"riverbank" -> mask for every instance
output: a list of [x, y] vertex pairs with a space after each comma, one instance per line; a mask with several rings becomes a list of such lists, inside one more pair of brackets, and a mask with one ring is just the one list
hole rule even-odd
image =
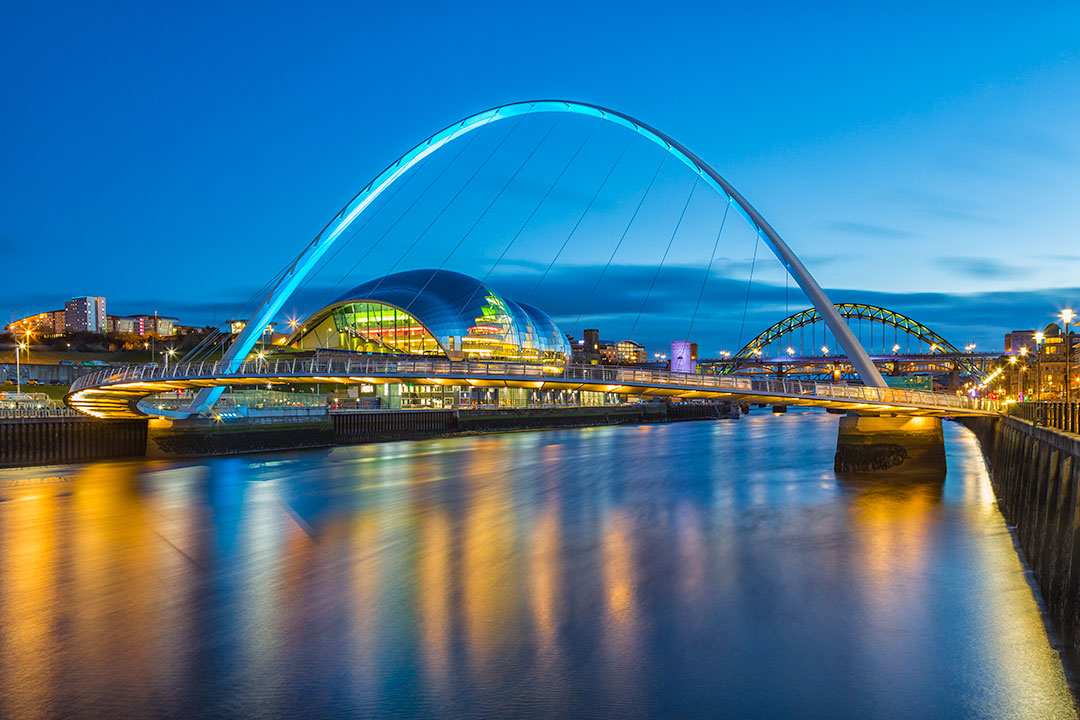
[[[195, 418], [184, 420], [137, 420], [114, 423], [86, 418], [53, 418], [38, 431], [3, 430], [5, 424], [21, 427], [28, 423], [24, 420], [0, 421], [0, 467], [39, 465], [95, 459], [144, 456], [164, 458], [207, 457], [396, 440], [459, 436], [533, 429], [602, 426], [738, 417], [738, 409], [728, 403], [695, 404], [687, 403], [637, 403], [618, 406], [460, 410], [427, 410], [304, 412], [256, 417]], [[70, 446], [83, 447], [83, 441], [71, 441], [68, 436], [84, 437], [86, 424], [94, 426], [94, 439], [88, 449], [72, 456]], [[142, 446], [128, 439], [129, 426], [141, 428]]]
[[1049, 617], [1062, 636], [1066, 652], [1075, 663], [1080, 657], [1080, 435], [1035, 425], [1028, 421], [1013, 417], [997, 418], [963, 418], [960, 422], [972, 430], [979, 440], [999, 506], [1008, 523], [1015, 527], [1015, 537], [1027, 560], [1044, 599]]

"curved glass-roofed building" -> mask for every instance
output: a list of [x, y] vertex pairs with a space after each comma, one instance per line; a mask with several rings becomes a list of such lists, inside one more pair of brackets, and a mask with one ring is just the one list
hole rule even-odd
[[489, 360], [559, 365], [569, 362], [571, 349], [565, 336], [552, 318], [538, 308], [506, 298], [481, 281], [454, 271], [426, 269], [396, 273], [361, 284], [311, 316], [288, 340], [288, 344], [301, 350], [337, 349], [361, 352], [443, 356], [455, 360]]

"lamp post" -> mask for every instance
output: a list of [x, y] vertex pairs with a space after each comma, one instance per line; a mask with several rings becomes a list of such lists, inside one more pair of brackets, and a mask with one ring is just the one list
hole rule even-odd
[[1070, 368], [1071, 352], [1071, 345], [1069, 329], [1069, 325], [1076, 316], [1072, 309], [1066, 308], [1060, 313], [1059, 317], [1063, 320], [1065, 327], [1065, 400], [1068, 404], [1070, 400], [1071, 372]]
[[[1009, 364], [1016, 366], [1017, 364], [1017, 356], [1010, 356], [1008, 359]], [[1015, 387], [1014, 385], [1014, 391], [1019, 385], [1019, 369], [1017, 369], [1017, 382]], [[1017, 397], [1019, 394], [1018, 389], [1017, 391]]]
[[25, 334], [26, 356], [28, 364], [30, 360], [30, 343], [32, 336], [32, 330], [28, 325], [25, 329]]
[[167, 374], [169, 362], [169, 358], [175, 354], [175, 348], [170, 348], [165, 351], [164, 356], [164, 368]]
[[[1021, 372], [1026, 370], [1026, 363], [1021, 362], [1017, 369], [1018, 383], [1020, 387], [1018, 399], [1019, 401], [1023, 401], [1025, 396], [1025, 390], [1023, 381], [1021, 379]], [[1026, 356], [1029, 351], [1027, 346], [1022, 346], [1019, 350], [1020, 357], [1022, 361], [1026, 360]]]
[[1036, 401], [1041, 401], [1041, 345], [1046, 335], [1040, 330], [1033, 335], [1036, 345], [1036, 363], [1037, 369], [1036, 392]]
[[[16, 344], [16, 352], [17, 388], [17, 397], [21, 399], [21, 371], [19, 359], [19, 351], [24, 348], [23, 344]], [[17, 409], [19, 400], [16, 400], [16, 407]]]

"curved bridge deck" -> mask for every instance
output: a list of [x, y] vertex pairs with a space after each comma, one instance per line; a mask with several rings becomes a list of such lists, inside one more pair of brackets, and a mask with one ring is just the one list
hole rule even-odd
[[178, 364], [166, 368], [153, 365], [135, 365], [107, 369], [77, 378], [65, 400], [70, 407], [99, 418], [133, 418], [147, 415], [137, 406], [140, 400], [163, 392], [228, 386], [323, 383], [364, 384], [403, 382], [437, 385], [595, 391], [641, 396], [692, 399], [719, 399], [747, 402], [826, 407], [886, 414], [948, 416], [995, 414], [999, 406], [994, 401], [920, 391], [837, 384], [681, 373], [658, 370], [570, 364], [566, 368], [514, 363], [362, 357], [252, 360], [242, 364], [236, 373], [227, 373], [227, 362]]

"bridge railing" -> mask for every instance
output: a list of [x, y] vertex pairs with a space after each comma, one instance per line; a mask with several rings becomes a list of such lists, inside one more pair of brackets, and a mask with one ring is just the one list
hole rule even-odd
[[925, 391], [840, 384], [673, 372], [665, 370], [593, 365], [572, 365], [562, 366], [484, 361], [363, 356], [351, 358], [313, 356], [309, 358], [278, 358], [246, 361], [234, 372], [229, 372], [226, 362], [177, 363], [167, 367], [153, 364], [104, 369], [76, 379], [71, 388], [72, 392], [105, 385], [221, 378], [231, 376], [286, 381], [297, 376], [330, 382], [361, 382], [366, 377], [381, 377], [461, 379], [511, 379], [519, 381], [574, 381], [589, 385], [610, 386], [613, 392], [622, 386], [684, 387], [688, 390], [730, 390], [738, 393], [796, 397], [803, 396], [883, 404], [963, 410], [996, 410], [994, 401]]

